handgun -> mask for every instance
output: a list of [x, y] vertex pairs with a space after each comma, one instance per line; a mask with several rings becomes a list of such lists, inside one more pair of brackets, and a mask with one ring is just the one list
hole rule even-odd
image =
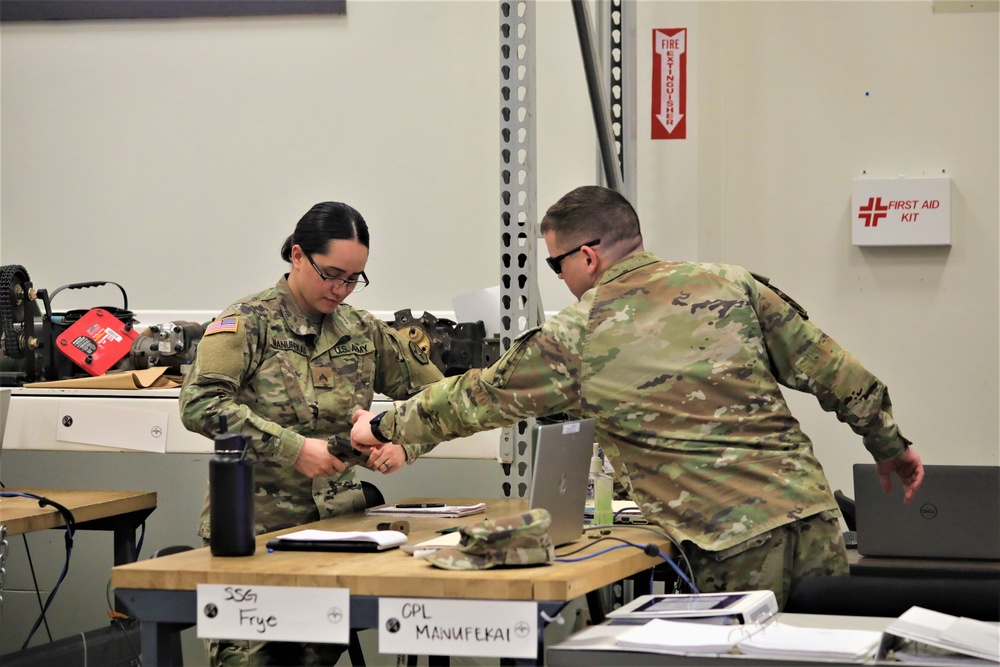
[[358, 464], [365, 465], [368, 461], [370, 453], [353, 448], [349, 439], [343, 437], [333, 436], [328, 439], [328, 452], [344, 463], [347, 468], [351, 467]]

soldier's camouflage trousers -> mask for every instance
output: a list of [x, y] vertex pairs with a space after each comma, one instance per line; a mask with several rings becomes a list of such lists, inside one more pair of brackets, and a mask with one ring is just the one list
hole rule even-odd
[[694, 583], [700, 592], [739, 591], [771, 589], [775, 594], [779, 609], [783, 609], [791, 590], [805, 578], [824, 575], [847, 575], [849, 571], [845, 546], [837, 511], [825, 511], [780, 527], [751, 539], [744, 543], [719, 552], [706, 551], [689, 542], [682, 543], [694, 574]]
[[261, 642], [206, 640], [209, 656], [209, 664], [213, 667], [297, 667], [301, 666], [330, 667], [336, 664], [347, 647], [345, 645], [331, 644], [284, 642]]

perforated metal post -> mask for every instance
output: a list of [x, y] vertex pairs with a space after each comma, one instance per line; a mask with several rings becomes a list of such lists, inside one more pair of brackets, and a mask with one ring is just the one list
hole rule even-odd
[[603, 62], [607, 63], [606, 78], [608, 84], [612, 134], [622, 176], [622, 194], [635, 206], [637, 202], [636, 169], [637, 161], [637, 117], [635, 0], [610, 0], [607, 4], [607, 19], [604, 24], [607, 28], [605, 56]]
[[[605, 46], [603, 57], [610, 109], [611, 130], [622, 180], [620, 193], [636, 207], [637, 203], [636, 168], [637, 139], [636, 88], [636, 53], [635, 0], [609, 0], [606, 4], [607, 13], [604, 25], [607, 29], [602, 42]], [[607, 588], [606, 610], [618, 609], [629, 599], [633, 598], [632, 581], [622, 581]]]
[[[500, 1], [500, 87], [501, 137], [500, 146], [501, 338], [501, 348], [507, 350], [516, 336], [540, 324], [543, 318], [536, 276], [538, 225], [536, 217], [535, 46], [535, 8], [533, 0]], [[507, 479], [503, 484], [506, 497], [526, 497], [530, 485], [533, 454], [531, 449], [534, 420], [530, 419], [503, 430], [500, 446], [500, 456]]]

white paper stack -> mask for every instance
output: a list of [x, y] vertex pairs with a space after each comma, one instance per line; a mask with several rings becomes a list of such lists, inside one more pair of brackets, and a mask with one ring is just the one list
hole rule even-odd
[[826, 660], [845, 662], [862, 662], [874, 656], [878, 648], [882, 635], [880, 631], [815, 628], [788, 625], [775, 621], [764, 624], [726, 626], [714, 624], [656, 619], [619, 635], [616, 643], [620, 646], [680, 655], [715, 655], [733, 653], [766, 658], [789, 659]]

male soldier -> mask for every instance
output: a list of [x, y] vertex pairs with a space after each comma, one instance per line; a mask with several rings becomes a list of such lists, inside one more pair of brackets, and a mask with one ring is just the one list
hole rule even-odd
[[523, 418], [564, 412], [579, 418], [597, 417], [597, 441], [647, 520], [665, 530], [687, 553], [699, 591], [772, 589], [782, 608], [791, 589], [806, 576], [848, 573], [836, 502], [810, 443], [782, 397], [779, 384], [808, 392], [858, 434], [875, 460], [886, 491], [893, 472], [903, 481], [908, 504], [924, 477], [921, 460], [894, 423], [887, 387], [779, 295], [739, 266], [664, 261], [644, 250], [638, 217], [628, 200], [612, 190], [589, 185], [569, 192], [547, 211], [541, 225], [551, 267], [579, 300], [522, 337], [491, 367], [441, 381], [376, 417], [365, 411], [355, 413], [351, 439], [358, 444], [436, 442], [510, 424]]

